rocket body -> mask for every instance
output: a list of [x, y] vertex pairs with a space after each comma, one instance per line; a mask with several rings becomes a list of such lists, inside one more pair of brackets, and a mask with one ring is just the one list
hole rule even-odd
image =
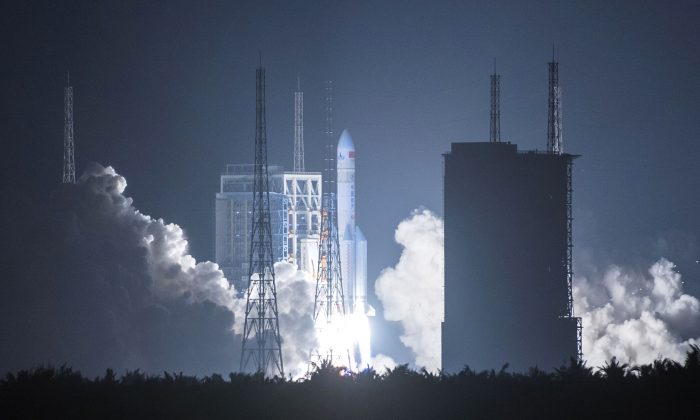
[[346, 307], [352, 313], [355, 305], [355, 267], [356, 263], [355, 234], [355, 150], [353, 141], [348, 131], [344, 130], [341, 135], [337, 148], [337, 215], [341, 265], [341, 269]]
[[372, 314], [373, 310], [367, 304], [367, 241], [356, 222], [355, 213], [355, 149], [353, 141], [348, 131], [344, 130], [341, 135], [337, 148], [337, 215], [342, 279], [347, 312], [350, 316], [356, 355], [361, 367], [367, 366], [371, 361], [370, 336], [368, 314]]

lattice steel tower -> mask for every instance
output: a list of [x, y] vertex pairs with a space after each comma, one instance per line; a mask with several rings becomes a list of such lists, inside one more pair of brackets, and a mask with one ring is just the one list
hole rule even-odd
[[70, 84], [69, 72], [67, 75], [67, 83], [64, 89], [64, 137], [63, 166], [62, 177], [63, 183], [75, 183], [74, 141], [73, 118], [73, 88]]
[[573, 199], [572, 176], [572, 167], [575, 156], [563, 153], [562, 140], [562, 121], [561, 90], [558, 72], [559, 64], [555, 59], [553, 46], [552, 53], [552, 61], [548, 63], [548, 117], [547, 140], [547, 149], [549, 153], [560, 155], [566, 160], [566, 244], [566, 254], [564, 263], [566, 268], [567, 302], [562, 317], [573, 319], [576, 324], [576, 356], [578, 361], [583, 361], [582, 342], [582, 321], [580, 317], [576, 317], [574, 312], [573, 291], [573, 220], [572, 205]]
[[554, 58], [554, 52], [553, 50], [552, 61], [548, 63], [549, 67], [548, 112], [547, 145], [547, 149], [550, 153], [559, 154], [563, 153], [562, 144], [561, 119], [561, 92], [559, 83], [558, 68], [559, 63]]
[[490, 126], [490, 142], [500, 142], [500, 76], [496, 70], [496, 63], [494, 58], [494, 73], [490, 76], [491, 86], [491, 91]]
[[349, 368], [353, 368], [350, 356], [350, 349], [346, 346], [337, 347], [338, 342], [324, 343], [324, 335], [334, 337], [342, 336], [346, 312], [343, 289], [336, 210], [335, 177], [335, 140], [332, 125], [332, 82], [328, 81], [326, 85], [326, 128], [325, 132], [327, 140], [325, 151], [325, 166], [323, 176], [323, 193], [321, 217], [321, 229], [314, 311], [314, 320], [319, 331], [320, 347], [312, 351], [311, 358], [311, 363], [319, 364], [324, 361], [330, 362], [336, 365], [344, 365]]
[[303, 93], [300, 89], [300, 81], [297, 77], [297, 89], [294, 94], [294, 166], [293, 168], [294, 172], [305, 172], [304, 154], [304, 139], [303, 116]]
[[284, 377], [281, 341], [279, 326], [272, 244], [267, 156], [265, 109], [265, 69], [260, 65], [256, 72], [256, 128], [252, 223], [248, 284], [246, 299], [245, 321], [240, 368], [244, 371], [253, 370], [267, 375]]

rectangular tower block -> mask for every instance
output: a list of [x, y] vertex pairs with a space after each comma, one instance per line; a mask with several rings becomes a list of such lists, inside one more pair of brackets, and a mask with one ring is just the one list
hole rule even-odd
[[476, 370], [499, 369], [508, 362], [511, 371], [523, 371], [535, 366], [547, 371], [560, 366], [576, 355], [576, 320], [568, 316], [568, 298], [567, 275], [570, 270], [568, 257], [570, 228], [567, 196], [570, 173], [568, 169], [575, 155], [540, 152], [519, 152], [513, 143], [453, 143], [450, 152], [444, 155], [445, 289], [445, 319], [442, 326], [442, 365], [445, 372], [457, 372], [466, 365]]

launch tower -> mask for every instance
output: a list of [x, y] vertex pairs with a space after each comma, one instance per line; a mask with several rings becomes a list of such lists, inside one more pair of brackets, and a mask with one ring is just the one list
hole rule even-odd
[[270, 375], [284, 377], [281, 341], [279, 329], [277, 300], [272, 242], [267, 154], [265, 110], [265, 69], [260, 65], [256, 72], [256, 125], [254, 177], [251, 240], [244, 329], [241, 358], [241, 371], [252, 371]]
[[326, 130], [325, 165], [323, 177], [324, 184], [321, 217], [321, 227], [314, 307], [314, 318], [318, 332], [319, 342], [319, 348], [312, 350], [311, 363], [318, 365], [324, 361], [349, 368], [354, 368], [354, 361], [351, 357], [350, 347], [346, 330], [346, 310], [339, 247], [336, 213], [335, 178], [335, 154], [333, 149], [334, 137], [332, 123], [332, 83], [328, 81], [326, 87]]

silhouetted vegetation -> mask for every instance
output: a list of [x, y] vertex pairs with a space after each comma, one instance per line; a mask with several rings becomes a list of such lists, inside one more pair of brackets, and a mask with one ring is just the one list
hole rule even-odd
[[527, 373], [510, 373], [506, 364], [499, 370], [477, 372], [467, 367], [455, 374], [436, 374], [424, 370], [414, 371], [405, 364], [381, 373], [370, 369], [355, 374], [324, 363], [305, 379], [296, 381], [233, 373], [226, 379], [219, 374], [202, 378], [166, 372], [161, 375], [148, 375], [136, 370], [118, 376], [109, 368], [103, 376], [91, 379], [68, 367], [40, 367], [7, 375], [0, 383], [0, 401], [3, 418], [161, 418], [166, 419], [199, 418], [481, 418], [659, 418], [699, 412], [700, 404], [697, 393], [700, 388], [700, 348], [692, 345], [683, 364], [663, 358], [643, 366], [629, 366], [614, 359], [595, 369], [572, 360], [570, 364], [548, 373], [534, 367]]

